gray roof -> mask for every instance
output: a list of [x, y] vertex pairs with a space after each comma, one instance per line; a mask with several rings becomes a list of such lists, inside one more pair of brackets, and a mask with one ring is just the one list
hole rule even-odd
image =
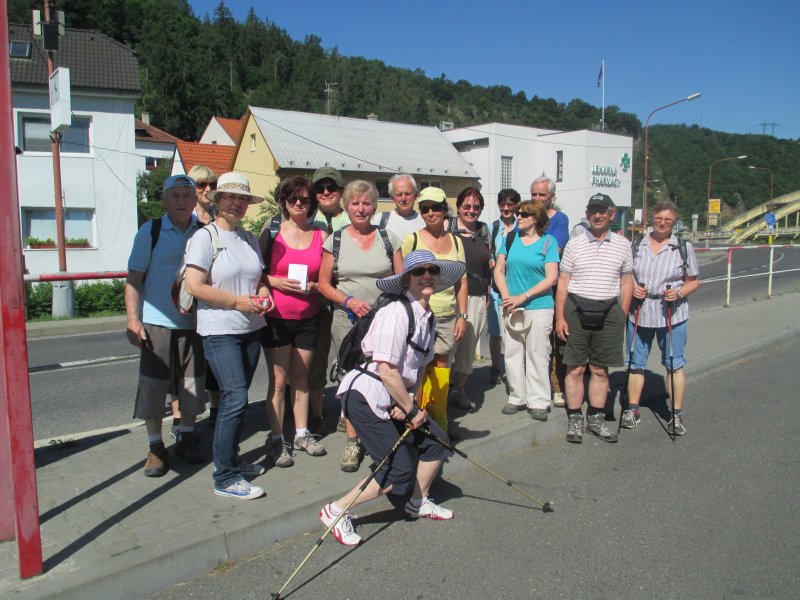
[[[67, 28], [65, 36], [59, 38], [59, 49], [54, 55], [55, 67], [69, 67], [71, 87], [107, 90], [140, 92], [140, 85], [137, 57], [133, 51], [103, 34], [92, 31]], [[9, 28], [9, 41], [34, 42], [30, 59], [10, 58], [11, 84], [47, 85], [46, 54], [42, 47], [42, 38], [32, 36], [32, 29], [28, 26], [11, 24]]]
[[317, 168], [323, 166], [331, 166], [343, 171], [365, 172], [408, 173], [415, 176], [462, 177], [478, 179], [478, 174], [439, 130], [434, 127], [262, 108], [250, 107], [249, 109], [280, 168]]

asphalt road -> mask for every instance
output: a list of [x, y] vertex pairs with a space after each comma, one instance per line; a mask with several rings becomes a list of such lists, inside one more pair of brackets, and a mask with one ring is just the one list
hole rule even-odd
[[[672, 443], [655, 414], [664, 409], [663, 397], [651, 398], [639, 429], [623, 432], [620, 444], [609, 445], [588, 437], [581, 446], [569, 445], [560, 437], [542, 446], [505, 457], [489, 466], [538, 498], [555, 501], [555, 513], [542, 514], [531, 502], [477, 469], [435, 486], [433, 496], [457, 513], [453, 522], [405, 522], [391, 510], [361, 511], [356, 529], [367, 541], [355, 550], [342, 547], [330, 538], [324, 542], [284, 593], [284, 598], [335, 599], [593, 598], [795, 598], [800, 585], [800, 530], [794, 509], [800, 486], [797, 468], [800, 452], [796, 443], [799, 420], [795, 372], [800, 360], [800, 343], [766, 352], [690, 386], [688, 398], [687, 435]], [[320, 529], [146, 598], [156, 600], [267, 598], [279, 589], [322, 533]]]
[[[133, 404], [137, 381], [138, 354], [121, 333], [101, 333], [45, 339], [31, 338], [28, 344], [35, 439], [68, 438], [78, 433], [109, 427], [123, 426], [132, 422]], [[745, 302], [766, 297], [767, 287], [765, 272], [768, 267], [768, 249], [748, 249], [735, 252], [732, 272], [735, 276], [763, 273], [759, 276], [734, 280], [732, 284], [732, 303]], [[725, 282], [719, 279], [727, 273], [727, 253], [710, 252], [698, 254], [703, 285], [690, 301], [694, 312], [724, 305], [725, 300]], [[800, 269], [800, 248], [775, 249], [775, 270]], [[773, 294], [800, 290], [800, 270], [774, 275]], [[267, 377], [266, 366], [262, 358], [251, 390], [250, 401], [262, 401], [266, 395]], [[95, 360], [101, 362], [56, 369], [57, 364]], [[481, 354], [488, 355], [485, 342]]]

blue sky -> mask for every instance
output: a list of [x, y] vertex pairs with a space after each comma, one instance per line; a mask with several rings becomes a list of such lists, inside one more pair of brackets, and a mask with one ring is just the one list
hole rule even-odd
[[[229, 0], [225, 3], [240, 21], [253, 4], [259, 16], [278, 25], [299, 41], [309, 34], [320, 36], [324, 49], [337, 48], [341, 54], [383, 60], [387, 65], [422, 70], [430, 77], [446, 76], [453, 81], [463, 79], [479, 85], [507, 85], [513, 90], [567, 102], [576, 97], [600, 107], [602, 90], [596, 86], [601, 61], [605, 60], [605, 102], [637, 114], [643, 123], [651, 110], [700, 91], [702, 98], [656, 112], [650, 123], [686, 123], [734, 133], [762, 133], [761, 122], [775, 122], [776, 137], [800, 139], [800, 35], [800, 0], [705, 0], [664, 2], [613, 0], [609, 2], [520, 0], [487, 2], [443, 0], [392, 2], [383, 0], [301, 1], [290, 2]], [[197, 16], [212, 14], [219, 0], [189, 0]]]

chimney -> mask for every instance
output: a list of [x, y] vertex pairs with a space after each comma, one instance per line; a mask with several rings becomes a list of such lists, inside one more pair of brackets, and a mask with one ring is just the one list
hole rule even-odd
[[146, 124], [150, 126], [150, 116], [149, 112], [144, 112], [144, 110], [141, 114], [141, 121]]
[[446, 131], [454, 129], [454, 123], [450, 121], [440, 121], [438, 128], [442, 131]]
[[371, 113], [367, 115], [367, 119], [369, 120], [376, 121], [378, 120], [378, 115], [374, 113]]

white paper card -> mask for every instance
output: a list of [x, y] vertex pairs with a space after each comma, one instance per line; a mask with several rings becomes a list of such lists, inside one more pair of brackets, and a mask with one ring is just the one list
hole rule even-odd
[[299, 281], [301, 290], [307, 291], [307, 282], [308, 266], [304, 264], [289, 264], [288, 269], [288, 278]]

